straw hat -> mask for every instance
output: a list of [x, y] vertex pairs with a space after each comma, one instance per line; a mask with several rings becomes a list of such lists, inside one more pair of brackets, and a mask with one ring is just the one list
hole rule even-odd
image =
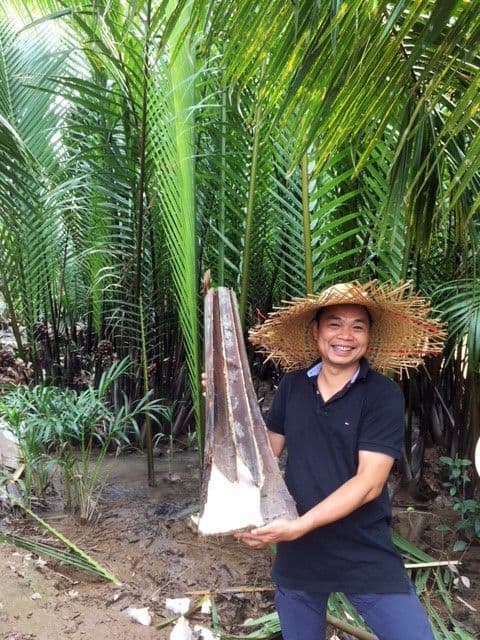
[[364, 284], [353, 282], [334, 285], [320, 293], [306, 298], [296, 298], [286, 303], [286, 306], [272, 313], [264, 323], [250, 331], [250, 340], [279, 364], [288, 369], [307, 367], [320, 356], [310, 327], [319, 308], [341, 304], [352, 304], [365, 306], [372, 319], [369, 344], [365, 357], [374, 369], [400, 371], [409, 367], [416, 367], [423, 362], [425, 356], [441, 353], [445, 335], [444, 324], [432, 317], [430, 303], [413, 292], [411, 284], [380, 283], [374, 280]]

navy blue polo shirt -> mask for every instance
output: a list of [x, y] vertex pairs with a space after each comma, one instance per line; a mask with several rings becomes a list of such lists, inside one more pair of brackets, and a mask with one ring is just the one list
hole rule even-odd
[[[357, 473], [359, 450], [380, 452], [395, 458], [400, 458], [404, 432], [404, 400], [399, 387], [386, 377], [370, 369], [366, 360], [362, 360], [357, 376], [326, 403], [318, 391], [315, 374], [309, 378], [307, 369], [287, 373], [281, 381], [266, 420], [268, 430], [285, 436], [288, 455], [286, 467], [285, 481], [301, 515], [316, 505]], [[347, 593], [399, 593], [408, 591], [409, 585], [401, 557], [393, 546], [390, 533], [391, 509], [387, 490], [385, 486], [381, 495], [339, 521], [316, 529], [295, 541], [278, 544], [272, 574], [273, 581], [281, 587], [323, 593], [340, 591]]]

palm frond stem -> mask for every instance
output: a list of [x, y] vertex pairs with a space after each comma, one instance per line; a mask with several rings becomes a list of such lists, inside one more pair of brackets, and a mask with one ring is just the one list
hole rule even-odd
[[249, 177], [248, 199], [245, 217], [244, 237], [242, 259], [242, 268], [240, 286], [240, 293], [239, 310], [240, 320], [243, 327], [245, 326], [245, 322], [249, 287], [250, 261], [251, 239], [254, 227], [253, 222], [255, 203], [255, 193], [257, 174], [257, 169], [260, 140], [260, 133], [262, 118], [260, 103], [256, 105], [253, 129], [253, 139], [251, 161]]
[[302, 210], [304, 239], [305, 261], [305, 269], [306, 291], [307, 295], [313, 293], [313, 272], [312, 257], [311, 234], [310, 226], [311, 222], [310, 217], [309, 194], [309, 184], [308, 157], [306, 153], [302, 156], [301, 165], [302, 195]]
[[[143, 391], [145, 395], [149, 392], [148, 365], [147, 347], [146, 343], [143, 298], [140, 293], [139, 303], [140, 317], [141, 343], [143, 384]], [[148, 413], [145, 417], [145, 441], [147, 456], [147, 468], [148, 482], [149, 486], [155, 486], [155, 473], [153, 457], [153, 448], [152, 435], [151, 418]]]

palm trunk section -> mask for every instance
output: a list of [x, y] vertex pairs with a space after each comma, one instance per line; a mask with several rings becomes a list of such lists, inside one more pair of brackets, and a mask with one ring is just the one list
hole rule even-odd
[[253, 526], [259, 526], [279, 517], [296, 518], [297, 512], [293, 499], [288, 493], [269, 443], [265, 426], [257, 401], [252, 383], [234, 292], [224, 287], [207, 292], [205, 300], [206, 406], [206, 430], [204, 454], [204, 473], [201, 498], [200, 532], [207, 534], [227, 533]]

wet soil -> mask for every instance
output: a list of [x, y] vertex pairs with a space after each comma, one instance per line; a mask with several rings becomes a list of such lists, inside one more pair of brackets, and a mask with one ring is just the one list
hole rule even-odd
[[[51, 503], [49, 511], [41, 512], [42, 517], [120, 579], [122, 586], [115, 586], [46, 558], [46, 564], [26, 551], [0, 542], [0, 640], [102, 639], [106, 640], [169, 639], [172, 626], [157, 630], [156, 626], [173, 615], [165, 609], [165, 599], [189, 596], [195, 604], [204, 592], [213, 591], [222, 627], [227, 632], [239, 632], [239, 626], [245, 619], [257, 617], [273, 610], [271, 586], [268, 579], [272, 557], [268, 550], [253, 550], [243, 547], [233, 538], [199, 537], [190, 524], [190, 515], [198, 510], [199, 481], [196, 452], [177, 451], [171, 459], [166, 455], [155, 459], [156, 487], [147, 487], [145, 457], [133, 454], [108, 461], [108, 480], [103, 490], [97, 521], [81, 526], [76, 518], [63, 512], [59, 503]], [[452, 539], [435, 529], [438, 524], [452, 524], [452, 511], [448, 505], [424, 501], [420, 495], [415, 500], [407, 491], [398, 491], [395, 501], [395, 523], [400, 532], [438, 559], [462, 559], [461, 574], [468, 577], [471, 586], [454, 592], [453, 602], [457, 619], [475, 636], [480, 638], [480, 546], [472, 546], [464, 553], [452, 554]], [[38, 530], [18, 514], [3, 520], [3, 527], [27, 536], [40, 535]], [[147, 607], [152, 615], [152, 626], [143, 626], [128, 619], [125, 614], [126, 607]], [[190, 622], [210, 626], [210, 615], [197, 613]], [[242, 587], [258, 589], [243, 592]]]
[[[165, 598], [187, 597], [190, 592], [220, 591], [234, 587], [270, 587], [268, 580], [271, 557], [269, 551], [249, 551], [233, 538], [200, 537], [190, 526], [190, 515], [198, 510], [199, 478], [196, 452], [176, 452], [171, 462], [165, 457], [156, 459], [156, 487], [147, 487], [146, 462], [144, 456], [132, 455], [108, 461], [110, 472], [103, 492], [97, 522], [81, 526], [76, 518], [57, 509], [41, 514], [43, 518], [116, 576], [123, 583], [120, 588], [47, 559], [47, 565], [39, 565], [36, 556], [0, 542], [0, 637], [4, 640], [38, 640], [94, 638], [122, 640], [128, 638], [169, 638], [171, 627], [159, 631], [154, 626], [174, 615], [165, 609]], [[243, 594], [228, 593], [218, 597], [217, 604], [222, 626], [225, 630], [236, 629], [246, 618], [272, 611], [271, 590]], [[128, 607], [148, 607], [153, 619], [149, 627], [130, 621], [123, 611]], [[31, 525], [18, 516], [12, 519], [8, 528], [27, 536], [35, 533]], [[211, 616], [198, 614], [191, 621], [209, 626]], [[190, 596], [195, 604], [201, 596], [196, 594]]]

